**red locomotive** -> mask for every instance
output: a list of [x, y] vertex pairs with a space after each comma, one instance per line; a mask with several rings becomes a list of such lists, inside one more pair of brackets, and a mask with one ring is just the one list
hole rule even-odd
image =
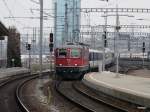
[[89, 69], [89, 49], [87, 45], [81, 44], [76, 44], [70, 43], [60, 48], [56, 48], [55, 50], [55, 54], [56, 60], [55, 58], [56, 73], [58, 76], [62, 76], [64, 78], [74, 79], [82, 77], [83, 73], [87, 72]]

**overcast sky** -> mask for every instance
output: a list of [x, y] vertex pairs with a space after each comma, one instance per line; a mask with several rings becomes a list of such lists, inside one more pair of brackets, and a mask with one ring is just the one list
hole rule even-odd
[[[6, 17], [14, 16], [15, 17], [39, 17], [39, 11], [32, 11], [30, 10], [34, 8], [38, 9], [39, 7], [39, 5], [32, 2], [30, 1], [32, 0], [0, 0], [0, 19], [7, 27], [12, 25], [17, 27], [17, 28], [21, 33], [25, 31], [26, 31], [25, 27], [38, 27], [39, 25], [39, 20], [37, 19], [6, 19]], [[81, 0], [82, 7], [103, 8], [101, 7], [116, 7], [116, 3], [118, 3], [120, 8], [124, 7], [125, 8], [150, 8], [150, 0], [109, 0], [109, 2], [108, 3], [103, 1], [103, 2], [99, 0]], [[121, 24], [133, 24], [131, 23], [138, 24], [145, 24], [149, 25], [150, 23], [150, 21], [136, 21], [137, 18], [142, 18], [149, 19], [150, 18], [150, 14], [134, 14], [135, 17], [133, 18], [122, 17], [121, 20], [122, 18]], [[90, 14], [90, 24], [104, 24], [103, 19], [101, 16], [101, 14], [96, 14]], [[44, 8], [53, 9], [52, 2], [54, 0], [44, 0]], [[52, 18], [51, 19], [51, 20], [46, 21], [46, 19], [44, 22], [44, 26], [49, 26], [51, 27], [53, 23]], [[88, 20], [84, 23], [88, 24], [89, 19], [89, 15], [84, 14], [83, 17], [83, 19]], [[114, 17], [109, 17], [108, 22], [110, 24], [114, 23], [115, 22]], [[53, 11], [51, 10], [45, 11], [50, 14], [53, 15]], [[37, 1], [39, 0], [35, 0], [33, 1]]]

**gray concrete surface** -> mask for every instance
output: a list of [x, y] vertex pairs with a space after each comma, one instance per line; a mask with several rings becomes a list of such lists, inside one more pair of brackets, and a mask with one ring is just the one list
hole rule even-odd
[[14, 68], [10, 68], [0, 69], [0, 80], [2, 78], [9, 77], [15, 75], [17, 75], [25, 73], [29, 73], [30, 72], [27, 68], [17, 67], [12, 67]]
[[82, 80], [84, 84], [99, 91], [103, 92], [114, 97], [131, 102], [137, 104], [147, 107], [150, 107], [150, 78], [137, 77], [128, 75], [119, 74], [119, 77], [116, 77], [116, 74], [111, 72], [102, 72], [100, 73], [90, 73], [85, 75], [83, 80]]

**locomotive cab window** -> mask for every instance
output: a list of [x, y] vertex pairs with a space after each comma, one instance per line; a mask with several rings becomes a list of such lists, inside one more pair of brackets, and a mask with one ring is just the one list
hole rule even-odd
[[65, 49], [59, 49], [59, 57], [67, 57], [67, 50]]
[[71, 49], [71, 57], [77, 58], [80, 57], [81, 53], [82, 52], [78, 49]]

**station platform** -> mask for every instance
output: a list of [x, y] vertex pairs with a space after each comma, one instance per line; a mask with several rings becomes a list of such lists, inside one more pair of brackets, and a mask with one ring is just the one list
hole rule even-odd
[[96, 89], [94, 90], [100, 91], [111, 96], [127, 101], [131, 102], [132, 103], [140, 105], [144, 107], [150, 108], [150, 78], [146, 78], [134, 76], [127, 75], [121, 74], [117, 74], [117, 76], [116, 77], [116, 73], [110, 72], [108, 72], [104, 71], [106, 72], [89, 73], [84, 76], [83, 80], [82, 80], [84, 84], [91, 88]]
[[7, 77], [9, 77], [15, 75], [25, 74], [30, 72], [29, 69], [21, 67], [14, 67], [12, 68], [1, 68], [0, 71], [0, 79]]

